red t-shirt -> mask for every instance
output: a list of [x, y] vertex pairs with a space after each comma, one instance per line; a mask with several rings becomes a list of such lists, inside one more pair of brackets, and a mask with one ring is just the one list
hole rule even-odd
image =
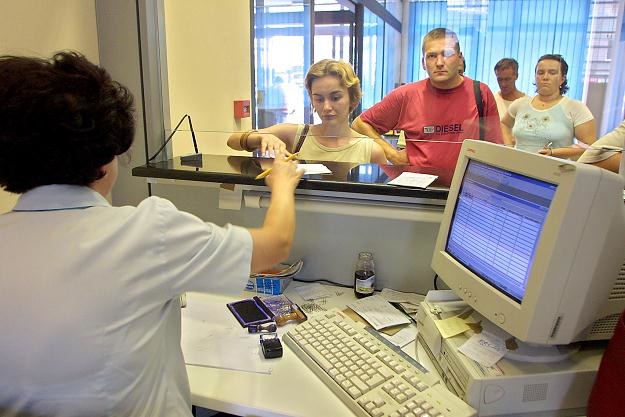
[[[428, 79], [401, 86], [392, 91], [378, 103], [361, 114], [360, 118], [382, 134], [393, 129], [405, 131], [406, 149], [410, 164], [427, 167], [434, 167], [454, 171], [462, 141], [466, 139], [479, 139], [479, 118], [472, 80], [465, 76], [463, 83], [455, 88], [445, 90], [433, 87]], [[487, 85], [480, 83], [486, 127], [484, 139], [491, 142], [502, 144], [503, 140], [499, 117], [494, 97]]]

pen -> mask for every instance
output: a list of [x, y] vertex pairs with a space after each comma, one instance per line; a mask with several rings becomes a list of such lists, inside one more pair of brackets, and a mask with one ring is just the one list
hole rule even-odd
[[622, 148], [615, 146], [606, 145], [598, 147], [590, 146], [591, 149], [594, 149], [603, 151], [622, 152], [623, 152], [623, 148]]
[[[267, 169], [255, 177], [256, 180], [265, 178], [268, 174], [269, 175], [272, 169], [273, 168], [269, 168]], [[292, 160], [297, 158], [298, 157], [298, 153], [294, 153], [292, 154], [286, 158], [286, 161], [292, 161]]]
[[553, 144], [553, 142], [551, 141], [547, 143], [544, 147], [546, 149], [551, 148]]

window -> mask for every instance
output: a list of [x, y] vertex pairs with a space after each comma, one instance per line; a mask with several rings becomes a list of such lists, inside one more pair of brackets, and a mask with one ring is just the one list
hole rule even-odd
[[589, 28], [590, 0], [571, 0], [567, 2], [547, 0], [471, 0], [426, 1], [414, 0], [410, 4], [408, 56], [409, 60], [408, 81], [423, 79], [427, 76], [421, 65], [421, 42], [424, 35], [430, 30], [437, 27], [445, 27], [457, 32], [467, 66], [466, 73], [470, 78], [477, 79], [489, 85], [494, 92], [498, 90], [493, 68], [499, 59], [510, 56], [519, 62], [519, 77], [516, 87], [530, 95], [534, 92], [534, 67], [539, 57], [548, 53], [562, 54], [569, 66], [568, 76], [570, 89], [566, 96], [582, 100], [584, 71], [586, 59], [587, 35]]
[[[513, 57], [520, 63], [517, 87], [528, 94], [534, 94], [534, 67], [541, 54], [554, 53], [563, 55], [569, 66], [568, 81], [570, 89], [566, 96], [585, 102], [594, 114], [600, 134], [604, 134], [620, 123], [625, 116], [624, 108], [625, 76], [616, 68], [622, 68], [625, 39], [622, 39], [623, 5], [616, 0], [571, 0], [565, 1], [532, 0], [410, 0], [408, 21], [407, 74], [406, 81], [419, 80], [427, 76], [421, 65], [421, 39], [428, 31], [436, 27], [446, 27], [458, 33], [467, 67], [466, 75], [489, 85], [493, 91], [499, 91], [493, 69], [499, 58]], [[606, 88], [607, 83], [613, 84], [614, 88]]]
[[311, 25], [311, 10], [309, 1], [256, 0], [254, 8], [254, 35], [253, 60], [255, 67], [254, 85], [256, 100], [256, 122], [258, 127], [264, 127], [278, 123], [305, 120], [310, 116], [303, 110], [309, 108], [307, 98], [304, 94], [304, 69], [310, 65], [311, 38], [309, 34]]
[[257, 125], [263, 127], [279, 121], [280, 117], [266, 117], [266, 103], [272, 99], [271, 85], [277, 76], [285, 81], [289, 106], [285, 121], [299, 123], [313, 121], [303, 80], [307, 69], [314, 61], [324, 58], [344, 59], [351, 62], [360, 78], [363, 91], [362, 109], [369, 108], [399, 84], [424, 79], [427, 75], [421, 64], [421, 42], [424, 35], [434, 27], [447, 27], [458, 33], [467, 68], [466, 75], [488, 84], [494, 92], [499, 90], [493, 69], [497, 61], [504, 57], [514, 57], [520, 64], [517, 87], [528, 94], [534, 94], [534, 66], [541, 55], [551, 53], [562, 54], [569, 65], [568, 82], [570, 89], [566, 96], [586, 102], [594, 114], [601, 134], [611, 130], [625, 117], [625, 75], [621, 71], [625, 49], [623, 4], [617, 0], [410, 0], [357, 0], [252, 0], [254, 5], [254, 61], [256, 65], [255, 92], [258, 106]]
[[393, 48], [400, 43], [401, 22], [394, 16], [401, 11], [401, 0], [389, 0], [381, 2], [373, 0], [354, 2], [347, 0], [253, 0], [253, 31], [254, 36], [253, 61], [255, 65], [254, 89], [256, 101], [256, 125], [262, 128], [276, 123], [287, 122], [300, 123], [314, 121], [304, 82], [306, 72], [312, 63], [325, 58], [339, 59], [350, 62], [361, 80], [364, 95], [362, 103], [369, 106], [378, 101], [396, 85], [399, 79], [400, 48]]

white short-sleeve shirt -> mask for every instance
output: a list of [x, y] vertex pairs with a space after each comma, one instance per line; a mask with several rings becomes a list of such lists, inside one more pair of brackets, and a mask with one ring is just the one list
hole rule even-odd
[[622, 151], [619, 150], [609, 150], [610, 147], [621, 149], [625, 148], [625, 121], [624, 121], [613, 130], [593, 143], [592, 147], [587, 149], [578, 160], [578, 162], [587, 163], [594, 163], [602, 161]]
[[[496, 102], [500, 120], [504, 120], [503, 119], [508, 112], [508, 110], [509, 106], [517, 99], [513, 100], [507, 100], [502, 97], [501, 92], [501, 91], [496, 92], [498, 93], [494, 93], [494, 97]], [[525, 96], [522, 92], [523, 96], [524, 97]]]
[[190, 391], [180, 345], [180, 294], [187, 291], [201, 291], [237, 295], [243, 290], [249, 276], [252, 248], [251, 236], [245, 229], [229, 225], [223, 228], [205, 223], [193, 215], [178, 211], [170, 201], [151, 196], [136, 207], [113, 207], [98, 193], [85, 186], [51, 185], [37, 188], [22, 195], [13, 211], [0, 216], [0, 333], [0, 415], [93, 416], [190, 416]]
[[537, 109], [532, 104], [533, 97], [523, 97], [516, 100], [509, 105], [508, 112], [515, 120], [512, 132], [516, 142], [515, 147], [519, 149], [536, 152], [547, 146], [556, 147], [568, 147], [574, 143], [575, 135], [574, 128], [595, 118], [586, 105], [579, 101], [564, 97], [553, 107], [546, 109]]

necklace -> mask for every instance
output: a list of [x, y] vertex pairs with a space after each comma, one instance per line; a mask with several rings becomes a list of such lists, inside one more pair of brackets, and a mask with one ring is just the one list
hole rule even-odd
[[562, 96], [558, 96], [554, 98], [547, 100], [542, 99], [540, 96], [536, 96], [535, 100], [534, 101], [535, 106], [539, 108], [544, 109], [552, 107], [560, 101], [561, 97]]

